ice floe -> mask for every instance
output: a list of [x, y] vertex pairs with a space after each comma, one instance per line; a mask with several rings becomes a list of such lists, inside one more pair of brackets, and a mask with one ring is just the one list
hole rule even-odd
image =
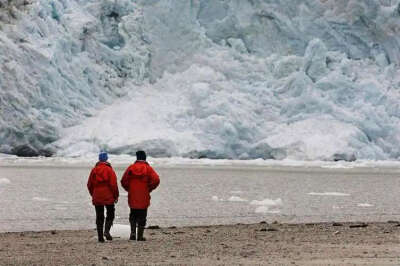
[[350, 196], [350, 194], [338, 192], [311, 192], [309, 193], [308, 194], [308, 195], [317, 196], [336, 196], [341, 197]]

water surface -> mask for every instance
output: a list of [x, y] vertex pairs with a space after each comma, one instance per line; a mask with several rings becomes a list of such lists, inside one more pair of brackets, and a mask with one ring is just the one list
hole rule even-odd
[[[187, 166], [155, 167], [161, 178], [161, 185], [152, 195], [152, 204], [149, 210], [148, 225], [177, 226], [246, 223], [265, 221], [271, 222], [276, 220], [284, 222], [361, 221], [377, 221], [400, 220], [400, 169], [392, 168], [327, 169], [315, 167], [258, 166], [242, 165], [226, 166]], [[0, 201], [3, 205], [0, 209], [0, 231], [15, 231], [65, 229], [79, 229], [94, 228], [95, 214], [86, 186], [90, 167], [69, 165], [54, 166], [32, 165], [2, 165], [0, 169]], [[120, 185], [120, 199], [116, 209], [116, 223], [128, 224], [129, 209], [127, 203], [127, 194]], [[119, 180], [125, 168], [121, 166], [115, 169]]]

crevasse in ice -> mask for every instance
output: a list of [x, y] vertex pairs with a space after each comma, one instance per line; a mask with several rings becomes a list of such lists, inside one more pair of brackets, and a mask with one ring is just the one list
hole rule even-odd
[[189, 1], [157, 0], [50, 1], [41, 0], [13, 6], [1, 1], [0, 61], [2, 69], [0, 73], [0, 152], [33, 154], [52, 152], [65, 156], [76, 156], [105, 149], [112, 153], [133, 153], [138, 149], [145, 149], [153, 156], [172, 156], [245, 159], [260, 158], [315, 160], [393, 159], [399, 157], [400, 125], [399, 65], [400, 59], [400, 0], [193, 0]]

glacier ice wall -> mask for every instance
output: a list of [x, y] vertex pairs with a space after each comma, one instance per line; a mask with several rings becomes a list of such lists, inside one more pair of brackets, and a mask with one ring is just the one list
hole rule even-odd
[[146, 77], [146, 66], [149, 62], [150, 55], [142, 43], [138, 24], [123, 24], [125, 17], [129, 16], [134, 23], [137, 15], [129, 1], [41, 1], [10, 1], [3, 1], [0, 7], [1, 30], [0, 39], [0, 60], [1, 64], [0, 79], [0, 152], [28, 154], [48, 154], [53, 151], [45, 145], [58, 139], [61, 128], [72, 126], [84, 118], [92, 115], [95, 109], [112, 103], [114, 99], [123, 96], [129, 88], [124, 85], [128, 81], [139, 85]]
[[0, 59], [3, 63], [0, 79], [1, 92], [0, 151], [16, 153], [20, 150], [53, 151], [60, 155], [74, 156], [105, 149], [114, 153], [133, 153], [141, 147], [154, 156], [172, 156], [249, 159], [260, 158], [321, 160], [386, 159], [399, 157], [400, 123], [399, 88], [400, 0], [231, 0], [151, 1], [147, 0], [125, 1], [41, 1], [34, 2], [22, 10], [14, 8], [14, 18], [9, 18], [0, 35]]

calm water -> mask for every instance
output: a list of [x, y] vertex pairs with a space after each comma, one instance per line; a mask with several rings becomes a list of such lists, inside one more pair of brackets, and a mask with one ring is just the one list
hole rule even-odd
[[[265, 221], [298, 222], [339, 221], [377, 221], [400, 220], [400, 169], [386, 168], [333, 169], [297, 167], [207, 166], [185, 166], [181, 167], [155, 167], [161, 178], [161, 185], [152, 195], [152, 204], [149, 211], [148, 225], [173, 226], [241, 223]], [[16, 231], [62, 229], [77, 229], [94, 228], [95, 212], [85, 185], [91, 167], [73, 166], [11, 166], [0, 166], [0, 231]], [[116, 208], [116, 223], [128, 224], [127, 193], [120, 187], [121, 196]], [[254, 204], [254, 200], [261, 201], [271, 199], [266, 205]], [[124, 169], [120, 167], [115, 167], [119, 180]]]

